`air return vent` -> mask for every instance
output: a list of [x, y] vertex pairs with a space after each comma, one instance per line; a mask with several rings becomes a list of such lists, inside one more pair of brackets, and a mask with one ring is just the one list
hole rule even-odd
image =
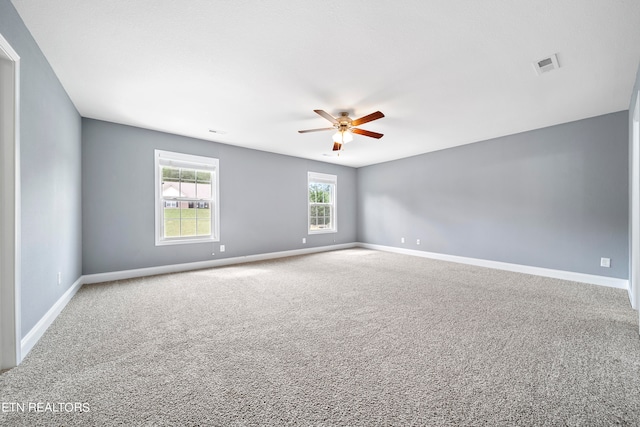
[[538, 75], [542, 75], [543, 74], [559, 68], [558, 58], [556, 53], [550, 56], [539, 60], [534, 62], [533, 65], [535, 70]]

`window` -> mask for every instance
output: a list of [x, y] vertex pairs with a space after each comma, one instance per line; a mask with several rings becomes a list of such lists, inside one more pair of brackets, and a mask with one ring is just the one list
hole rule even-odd
[[159, 150], [155, 150], [156, 238], [156, 245], [162, 245], [219, 241], [219, 201], [218, 178], [218, 159]]
[[336, 201], [337, 176], [312, 172], [308, 172], [309, 227], [308, 230], [309, 234], [335, 232], [337, 232], [336, 215], [337, 208]]

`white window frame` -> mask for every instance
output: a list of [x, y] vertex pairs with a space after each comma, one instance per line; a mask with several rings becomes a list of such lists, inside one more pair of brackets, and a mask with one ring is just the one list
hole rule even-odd
[[[314, 234], [337, 233], [338, 230], [337, 225], [337, 176], [335, 175], [313, 172], [308, 172], [307, 193], [307, 208], [308, 230], [309, 235]], [[333, 186], [332, 199], [329, 205], [331, 209], [332, 228], [313, 230], [311, 228], [311, 211], [312, 203], [309, 197], [309, 188], [312, 183], [330, 184]]]
[[[180, 244], [215, 242], [220, 241], [219, 234], [219, 160], [215, 158], [173, 152], [161, 150], [154, 150], [155, 164], [155, 245], [158, 246]], [[210, 209], [211, 219], [211, 236], [187, 236], [166, 238], [163, 231], [164, 215], [162, 189], [162, 166], [184, 167], [200, 170], [204, 170], [212, 172], [211, 194], [211, 199], [205, 199], [213, 205]]]

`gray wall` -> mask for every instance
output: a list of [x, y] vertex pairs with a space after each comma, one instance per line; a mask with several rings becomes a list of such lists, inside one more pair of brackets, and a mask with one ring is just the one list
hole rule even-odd
[[[81, 228], [81, 118], [33, 38], [12, 5], [8, 0], [0, 0], [0, 32], [21, 58], [20, 91], [21, 195], [21, 230], [22, 258], [21, 317], [23, 337], [33, 327], [61, 296], [81, 275], [82, 263]], [[62, 285], [57, 285], [57, 272], [62, 272]]]
[[[82, 119], [83, 147], [82, 155], [83, 173], [83, 273], [88, 274], [208, 260], [353, 242], [356, 240], [356, 169], [259, 151], [89, 119]], [[154, 149], [159, 149], [218, 158], [220, 162], [220, 242], [155, 247], [154, 232]], [[318, 235], [307, 235], [307, 171], [334, 174], [338, 176], [338, 233]], [[226, 245], [226, 253], [219, 253], [219, 244]], [[307, 237], [307, 244], [302, 244], [302, 237]]]
[[[624, 111], [607, 115], [476, 143], [358, 169], [358, 238], [361, 242], [583, 273], [622, 278], [628, 278], [628, 112]], [[599, 267], [601, 257], [611, 257], [611, 268]], [[405, 244], [400, 243], [401, 236], [407, 239]]]

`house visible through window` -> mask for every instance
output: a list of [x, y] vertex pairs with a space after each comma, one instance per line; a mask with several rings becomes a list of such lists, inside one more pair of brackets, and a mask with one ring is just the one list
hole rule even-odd
[[218, 200], [218, 160], [212, 158], [155, 150], [156, 176], [156, 245], [218, 241]]
[[307, 231], [311, 234], [318, 233], [337, 232], [336, 216], [337, 208], [336, 203], [337, 181], [337, 176], [312, 172], [308, 172], [308, 179], [309, 226]]

